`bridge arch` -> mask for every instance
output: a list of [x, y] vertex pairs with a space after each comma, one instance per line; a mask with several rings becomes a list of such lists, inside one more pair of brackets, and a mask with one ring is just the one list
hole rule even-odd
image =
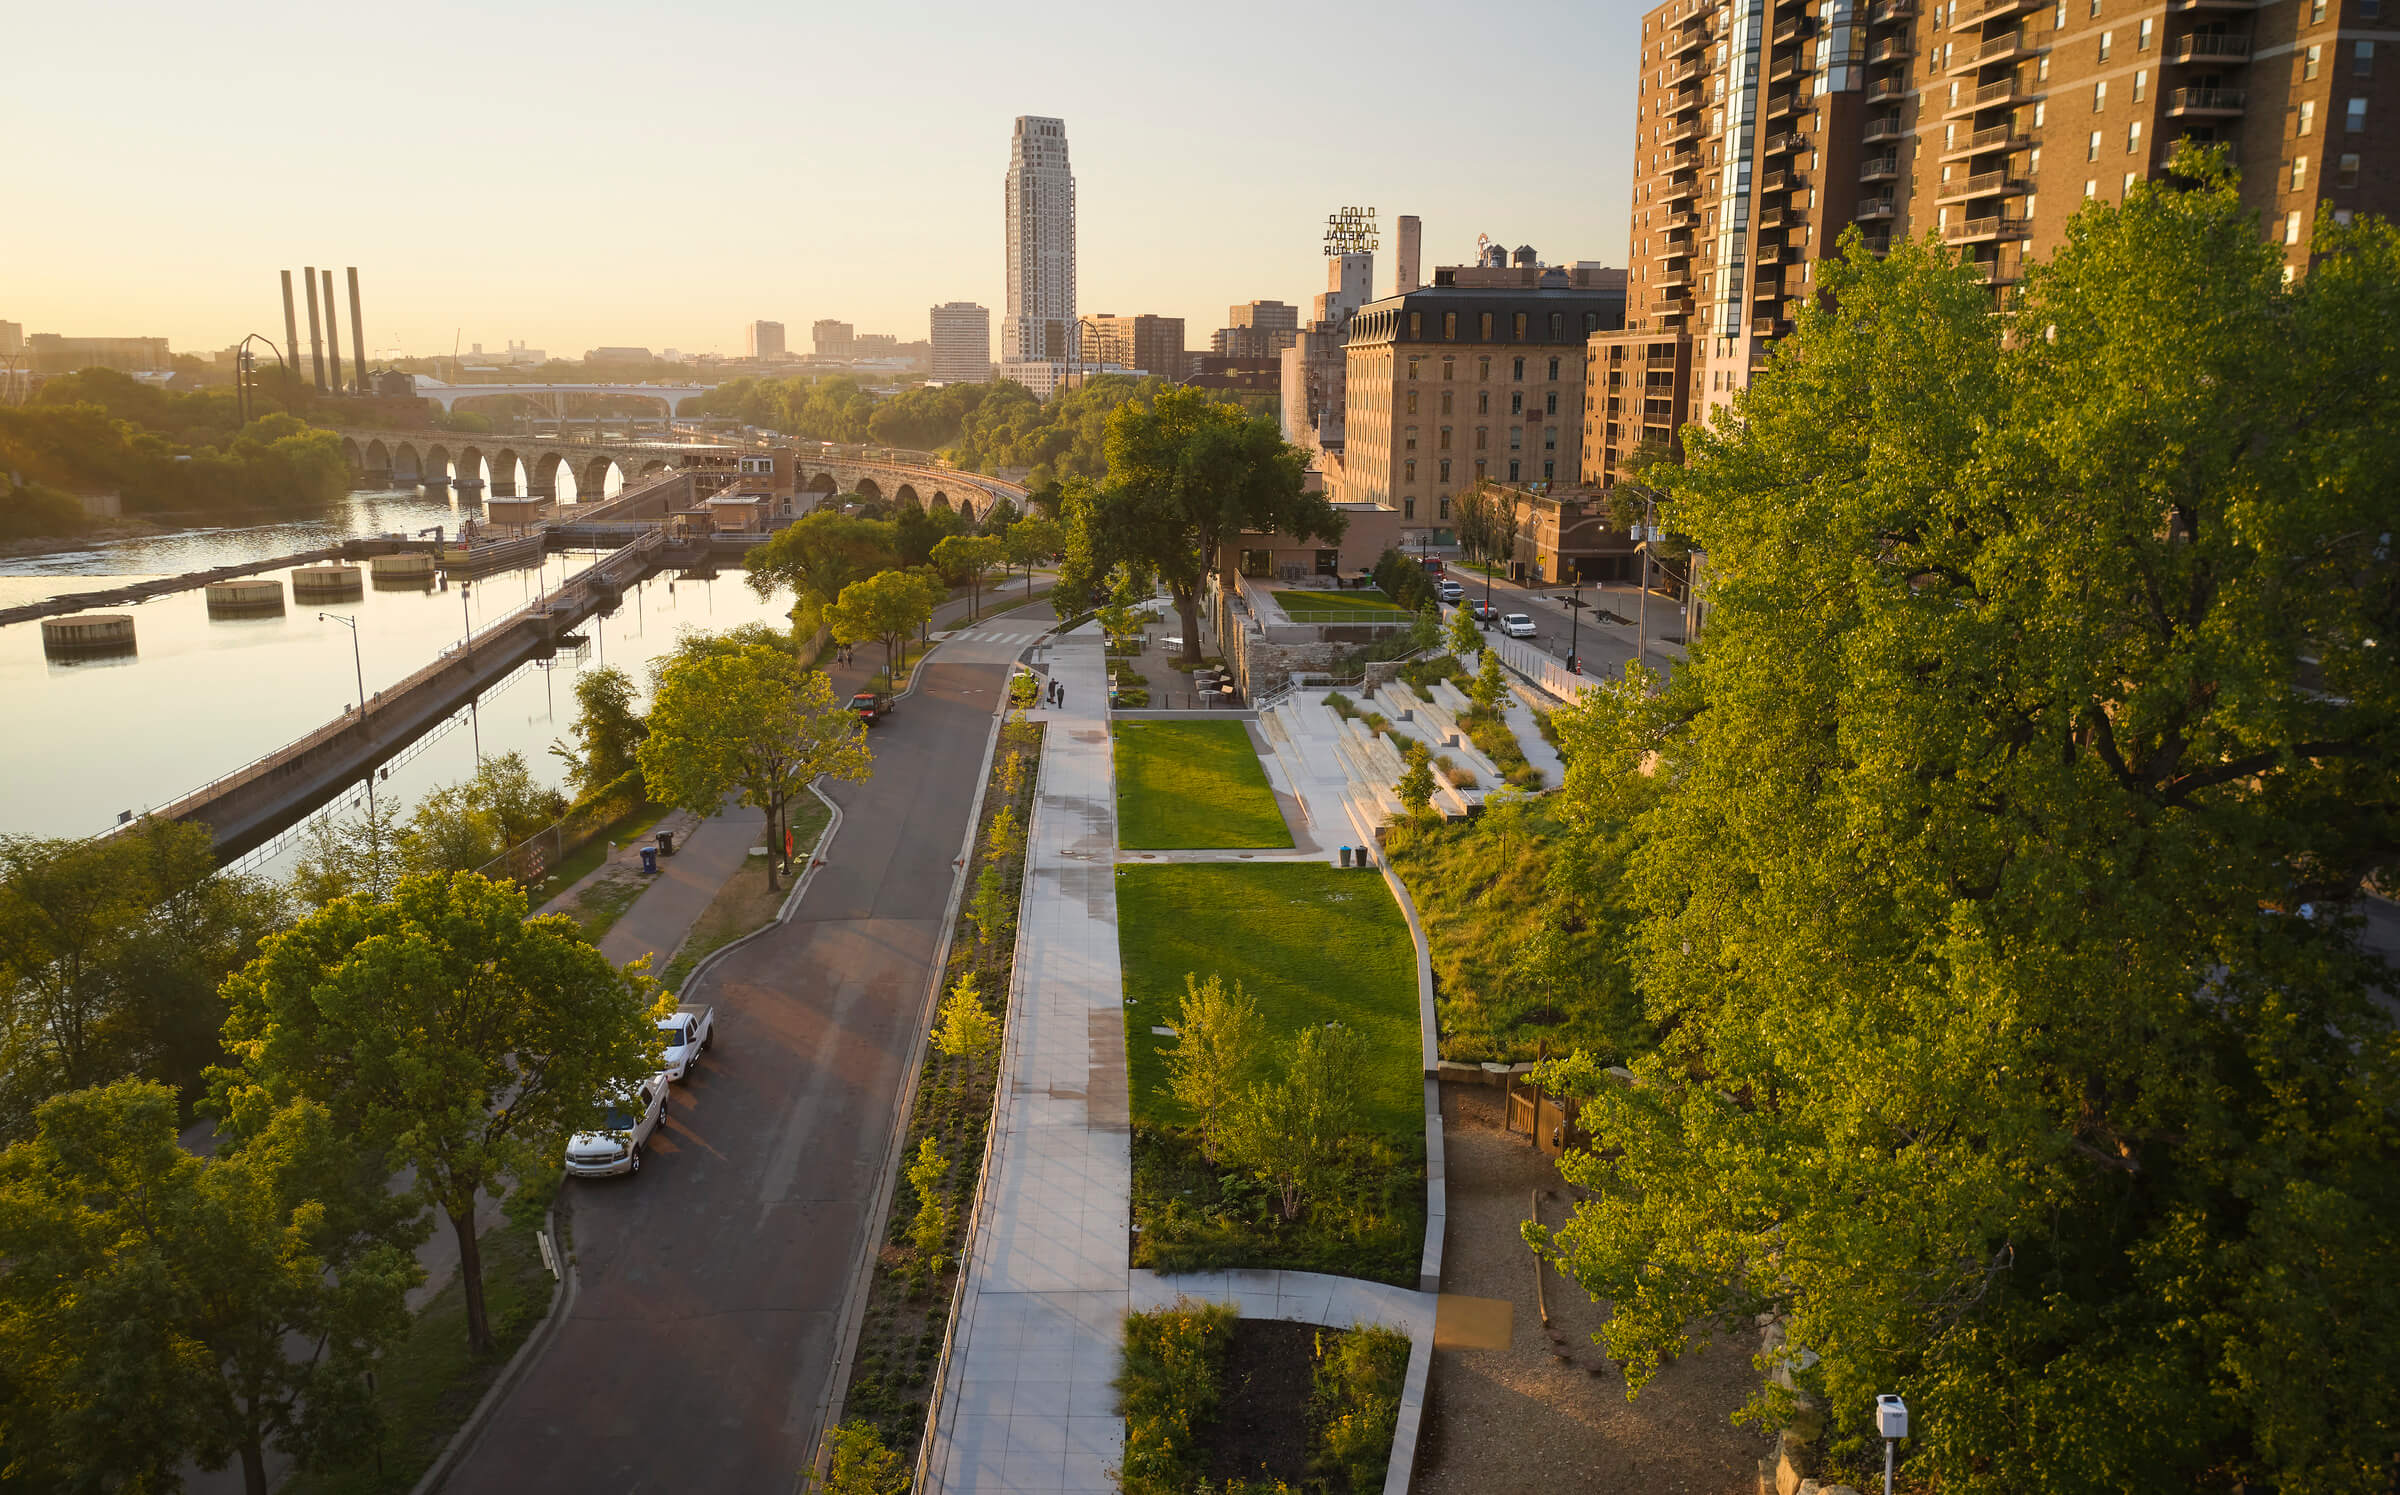
[[924, 504], [913, 484], [903, 482], [896, 487], [893, 494], [893, 503], [925, 508]]
[[371, 439], [363, 449], [364, 468], [371, 474], [392, 474], [394, 464], [390, 449], [379, 439]]
[[830, 471], [820, 471], [805, 482], [803, 491], [819, 494], [830, 495], [839, 494], [839, 483]]
[[364, 453], [355, 439], [345, 436], [342, 442], [342, 449], [345, 462], [354, 471], [361, 471], [365, 469]]
[[644, 463], [640, 469], [639, 476], [647, 476], [667, 469], [668, 463], [662, 458], [652, 458]]
[[[607, 484], [612, 471], [617, 471], [615, 462], [608, 455], [594, 457], [576, 477], [578, 503], [594, 501], [607, 495]], [[623, 480], [620, 472], [620, 487]]]
[[554, 449], [538, 452], [528, 464], [529, 492], [536, 496], [556, 496], [562, 467], [565, 469], [568, 483], [573, 484], [577, 481], [571, 466], [560, 451]]
[[881, 501], [882, 491], [872, 478], [862, 476], [858, 479], [853, 491], [857, 496], [873, 501]]
[[462, 449], [456, 457], [454, 465], [454, 482], [470, 482], [481, 483], [484, 476], [484, 458], [479, 448], [469, 446]]
[[519, 454], [513, 449], [505, 448], [489, 458], [492, 495], [498, 496], [514, 496], [518, 491]]
[[416, 446], [411, 442], [401, 441], [392, 448], [392, 471], [395, 482], [403, 486], [413, 486], [422, 481], [422, 457]]
[[452, 459], [446, 447], [438, 444], [428, 447], [422, 455], [420, 467], [421, 481], [430, 486], [437, 484], [447, 485], [452, 475]]

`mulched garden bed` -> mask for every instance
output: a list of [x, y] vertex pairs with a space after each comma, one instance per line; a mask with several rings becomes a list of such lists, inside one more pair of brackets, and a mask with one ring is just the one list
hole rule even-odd
[[1219, 1483], [1241, 1480], [1278, 1480], [1299, 1488], [1309, 1479], [1311, 1454], [1310, 1411], [1316, 1341], [1326, 1331], [1312, 1325], [1275, 1320], [1241, 1319], [1234, 1326], [1219, 1375], [1220, 1397], [1216, 1418], [1201, 1430], [1200, 1439], [1209, 1479]]

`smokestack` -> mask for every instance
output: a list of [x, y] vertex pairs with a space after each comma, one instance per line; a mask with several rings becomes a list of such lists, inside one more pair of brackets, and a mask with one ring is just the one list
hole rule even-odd
[[286, 339], [281, 361], [287, 380], [295, 370], [297, 355], [297, 322], [291, 273], [287, 269], [281, 272]]
[[307, 296], [308, 318], [311, 340], [312, 369], [316, 389], [320, 393], [327, 393], [327, 388], [318, 302], [316, 267], [304, 267], [303, 274]]
[[329, 269], [323, 272], [324, 308], [331, 378], [331, 392], [338, 395], [342, 392], [342, 361], [339, 349], [339, 322], [333, 277]]
[[353, 333], [353, 353], [356, 373], [355, 386], [356, 392], [364, 396], [368, 391], [367, 361], [364, 350], [363, 327], [359, 303], [358, 273], [356, 267], [349, 267], [347, 271], [350, 313]]
[[1401, 215], [1397, 220], [1397, 245], [1394, 294], [1406, 294], [1420, 286], [1421, 220], [1417, 215]]

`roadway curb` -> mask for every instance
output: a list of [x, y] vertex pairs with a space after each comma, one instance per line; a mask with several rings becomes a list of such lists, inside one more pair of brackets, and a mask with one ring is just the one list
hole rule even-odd
[[[825, 1437], [840, 1420], [845, 1405], [847, 1381], [855, 1361], [867, 1297], [896, 1186], [901, 1153], [921, 1084], [926, 1052], [930, 1045], [933, 1013], [937, 1010], [963, 896], [965, 872], [972, 859], [999, 737], [1008, 712], [1005, 689], [994, 711], [979, 772], [978, 787], [955, 870], [923, 1008], [907, 1057], [907, 1081], [897, 1106], [878, 1183], [838, 1322], [835, 1357], [792, 1488], [802, 1492], [823, 1475]], [[921, 675], [912, 675], [912, 691]]]
[[[410, 1490], [410, 1495], [434, 1495], [484, 1432], [493, 1412], [522, 1378], [568, 1317], [579, 1289], [579, 1277], [570, 1258], [555, 1289], [544, 1319], [520, 1346], [433, 1463]], [[544, 1230], [557, 1242], [555, 1205], [545, 1215]]]

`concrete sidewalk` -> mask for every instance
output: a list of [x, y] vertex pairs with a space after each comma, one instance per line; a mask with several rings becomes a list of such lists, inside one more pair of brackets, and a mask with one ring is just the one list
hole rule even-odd
[[1101, 639], [1088, 624], [1047, 649], [1050, 674], [1064, 682], [1068, 708], [1037, 713], [1049, 726], [1032, 822], [1014, 998], [983, 1211], [962, 1286], [958, 1328], [934, 1433], [927, 1490], [950, 1492], [1111, 1492], [1124, 1441], [1113, 1389], [1129, 1295], [1130, 1136], [1114, 879], [1116, 833]]
[[654, 954], [653, 972], [664, 965], [726, 882], [741, 868], [750, 848], [760, 844], [766, 827], [763, 811], [737, 805], [701, 823], [687, 835], [678, 838], [675, 855], [661, 859], [659, 872], [642, 894], [629, 905], [601, 939], [599, 949], [612, 962], [622, 965], [646, 953]]

